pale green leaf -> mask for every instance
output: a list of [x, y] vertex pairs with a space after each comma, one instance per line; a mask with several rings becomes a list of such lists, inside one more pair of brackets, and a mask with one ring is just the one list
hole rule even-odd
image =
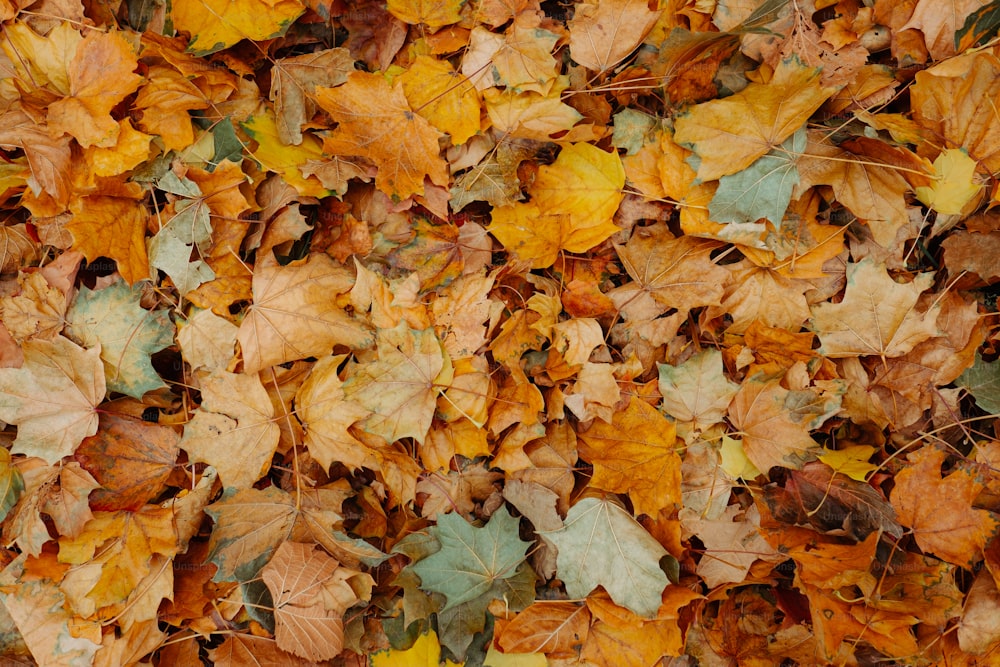
[[658, 563], [668, 553], [629, 513], [610, 501], [586, 497], [571, 508], [561, 529], [540, 533], [557, 545], [557, 576], [565, 583], [567, 594], [572, 598], [583, 598], [599, 586], [603, 586], [614, 602], [648, 618], [655, 616], [661, 603], [661, 594], [670, 582]]
[[800, 128], [780, 146], [759, 158], [747, 168], [737, 173], [720, 177], [718, 190], [709, 204], [709, 214], [712, 221], [722, 223], [752, 223], [762, 218], [766, 218], [776, 225], [780, 224], [791, 198], [792, 191], [800, 179], [796, 163], [797, 158], [806, 147], [806, 133], [804, 128]]

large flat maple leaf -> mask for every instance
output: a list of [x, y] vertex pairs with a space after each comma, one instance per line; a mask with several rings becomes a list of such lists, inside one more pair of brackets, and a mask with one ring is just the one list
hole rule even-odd
[[839, 409], [840, 399], [819, 403], [819, 413], [795, 414], [792, 407], [802, 402], [802, 398], [816, 400], [816, 395], [810, 391], [793, 392], [781, 387], [781, 377], [768, 378], [758, 375], [744, 381], [729, 407], [729, 417], [734, 427], [743, 433], [743, 446], [747, 456], [758, 470], [766, 471], [775, 466], [798, 468], [820, 447], [809, 435], [810, 429], [816, 427]]
[[912, 465], [897, 474], [890, 500], [898, 515], [899, 523], [912, 529], [916, 540], [921, 549], [951, 563], [964, 567], [970, 567], [981, 559], [983, 548], [1000, 527], [1000, 521], [989, 511], [971, 506], [985, 485], [970, 469], [958, 467], [942, 478], [941, 469], [947, 455], [942, 449], [927, 445], [909, 457]]
[[670, 582], [659, 566], [659, 560], [668, 553], [631, 515], [614, 503], [596, 498], [584, 498], [571, 508], [561, 529], [543, 532], [545, 537], [555, 543], [558, 549], [557, 568], [558, 577], [564, 581], [568, 595], [572, 598], [583, 598], [598, 586], [603, 586], [614, 602], [648, 618], [655, 616], [660, 605], [662, 592]]
[[411, 569], [421, 578], [421, 588], [443, 594], [447, 597], [446, 610], [489, 594], [494, 588], [494, 583], [514, 576], [517, 567], [524, 559], [529, 543], [521, 541], [518, 536], [518, 520], [512, 517], [505, 508], [493, 514], [485, 527], [476, 528], [455, 512], [438, 516], [438, 525], [430, 530], [440, 543], [440, 550], [414, 564]]
[[343, 394], [373, 413], [363, 423], [364, 429], [391, 442], [406, 437], [412, 437], [422, 443], [430, 427], [434, 414], [437, 398], [442, 388], [449, 385], [453, 369], [446, 358], [441, 344], [432, 329], [414, 331], [402, 322], [397, 328], [378, 331], [378, 360], [357, 366], [353, 375], [344, 382]]
[[536, 268], [544, 268], [553, 264], [561, 251], [585, 253], [620, 230], [612, 221], [623, 197], [622, 191], [625, 181], [625, 172], [617, 153], [609, 153], [589, 144], [573, 144], [563, 149], [553, 165], [539, 167], [537, 177], [530, 190], [532, 201], [528, 203], [516, 203], [494, 209], [488, 230], [510, 251]]
[[655, 515], [662, 509], [671, 509], [680, 502], [680, 459], [674, 449], [676, 426], [655, 408], [633, 396], [625, 410], [615, 412], [611, 424], [596, 419], [589, 429], [578, 434], [580, 456], [595, 465], [591, 483], [594, 487], [618, 493], [628, 493], [633, 502], [637, 513]]
[[811, 328], [818, 334], [822, 344], [820, 354], [834, 358], [869, 355], [885, 357], [899, 357], [912, 350], [915, 345], [938, 334], [936, 322], [941, 305], [934, 305], [922, 313], [916, 309], [918, 297], [933, 284], [933, 273], [923, 273], [907, 284], [897, 283], [890, 277], [884, 266], [869, 258], [847, 266], [847, 286], [843, 300], [839, 303], [822, 302], [812, 308]]
[[18, 432], [12, 451], [40, 457], [53, 464], [73, 452], [83, 439], [94, 434], [98, 426], [98, 415], [94, 408], [104, 399], [106, 388], [99, 347], [87, 351], [61, 336], [50, 341], [37, 339], [29, 340], [23, 344], [24, 364], [21, 368], [0, 368], [0, 419], [18, 425]]
[[121, 275], [129, 285], [149, 277], [149, 266], [145, 240], [146, 224], [149, 214], [143, 203], [145, 193], [141, 185], [102, 178], [95, 194], [74, 199], [70, 206], [73, 217], [64, 226], [73, 236], [75, 249], [83, 252], [89, 262], [103, 256], [115, 260]]
[[689, 145], [699, 158], [697, 177], [704, 182], [741, 171], [783, 142], [805, 123], [812, 114], [833, 93], [833, 89], [820, 87], [820, 69], [803, 66], [795, 57], [779, 64], [769, 83], [751, 83], [740, 92], [726, 98], [713, 100], [696, 106], [675, 121], [675, 140], [679, 143]]
[[216, 468], [225, 486], [242, 488], [250, 486], [264, 474], [278, 445], [279, 428], [274, 419], [274, 408], [257, 374], [235, 374], [217, 371], [201, 381], [202, 404], [186, 427], [180, 446], [187, 451], [192, 460], [206, 462]]
[[344, 85], [333, 88], [317, 88], [315, 96], [318, 103], [339, 125], [324, 141], [324, 150], [335, 155], [361, 156], [371, 159], [378, 167], [376, 186], [390, 196], [403, 200], [411, 194], [424, 194], [424, 178], [429, 177], [432, 182], [443, 187], [450, 185], [447, 164], [440, 154], [439, 140], [443, 135], [412, 110], [404, 94], [402, 82], [391, 86], [382, 75], [354, 71]]
[[262, 40], [282, 35], [297, 17], [305, 11], [305, 4], [297, 0], [187, 0], [175, 0], [171, 5], [171, 17], [174, 27], [191, 35], [189, 50], [200, 56], [210, 54], [233, 45], [243, 39]]
[[120, 32], [90, 31], [78, 46], [68, 69], [70, 96], [49, 105], [48, 122], [53, 132], [64, 132], [76, 138], [83, 148], [94, 145], [107, 148], [116, 145], [121, 126], [111, 116], [111, 110], [138, 87], [141, 77], [134, 73], [137, 61], [133, 48]]
[[82, 288], [67, 315], [69, 323], [68, 335], [89, 349], [99, 344], [109, 391], [120, 392], [139, 399], [148, 391], [166, 386], [152, 366], [150, 355], [173, 344], [174, 328], [165, 310], [150, 311], [140, 307], [141, 287], [128, 287], [122, 280], [100, 290]]
[[350, 271], [325, 254], [313, 254], [305, 261], [285, 266], [261, 262], [254, 272], [253, 283], [254, 302], [240, 326], [238, 337], [244, 356], [244, 372], [256, 372], [273, 365], [308, 357], [328, 355], [337, 343], [358, 349], [370, 345], [372, 339], [364, 324], [331, 302], [336, 296], [348, 292], [355, 281]]

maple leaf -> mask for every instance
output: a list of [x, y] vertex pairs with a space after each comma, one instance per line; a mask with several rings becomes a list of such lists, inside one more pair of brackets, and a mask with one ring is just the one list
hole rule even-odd
[[84, 439], [74, 454], [75, 459], [94, 477], [101, 487], [90, 493], [89, 501], [94, 509], [112, 511], [121, 509], [138, 510], [147, 502], [154, 500], [163, 491], [167, 479], [174, 468], [178, 452], [179, 435], [171, 428], [141, 421], [112, 413], [101, 413], [98, 432], [93, 436]]
[[312, 369], [309, 376], [296, 393], [296, 414], [306, 431], [305, 444], [310, 454], [319, 464], [328, 469], [335, 462], [340, 462], [353, 470], [362, 467], [376, 468], [376, 459], [364, 444], [348, 431], [351, 426], [369, 416], [372, 412], [355, 401], [346, 400], [342, 382], [337, 372], [345, 357], [338, 355], [320, 359]]
[[514, 93], [531, 91], [545, 97], [554, 85], [558, 70], [552, 51], [559, 38], [557, 34], [540, 27], [538, 16], [531, 12], [518, 12], [502, 36], [477, 25], [470, 34], [469, 47], [462, 60], [462, 72], [481, 90], [498, 84], [505, 86]]
[[97, 512], [76, 537], [63, 536], [59, 540], [59, 561], [79, 566], [65, 576], [63, 583], [64, 589], [81, 593], [79, 604], [86, 605], [85, 600], [97, 608], [124, 601], [136, 588], [141, 580], [151, 572], [151, 558], [155, 554], [171, 557], [177, 552], [177, 533], [173, 521], [173, 509], [148, 506], [137, 512]]
[[804, 124], [805, 120], [833, 93], [832, 89], [822, 87], [819, 82], [819, 69], [804, 66], [795, 57], [779, 63], [769, 83], [751, 83], [743, 90], [725, 99], [709, 101], [694, 107], [675, 121], [675, 139], [679, 144], [691, 146], [699, 159], [696, 176], [704, 182], [741, 171], [782, 143]]
[[433, 30], [448, 25], [461, 21], [460, 10], [464, 0], [429, 1], [421, 0], [414, 2], [406, 0], [388, 0], [387, 9], [390, 13], [405, 22], [413, 25], [424, 24]]
[[721, 176], [717, 190], [708, 206], [711, 220], [721, 223], [752, 223], [762, 218], [766, 218], [776, 225], [781, 223], [787, 209], [793, 190], [799, 179], [796, 160], [806, 147], [806, 132], [801, 128], [780, 145], [755, 161], [747, 168], [735, 174]]
[[530, 191], [531, 203], [518, 203], [494, 209], [488, 230], [510, 251], [536, 268], [544, 268], [554, 263], [560, 251], [586, 252], [620, 230], [611, 220], [621, 201], [625, 176], [621, 161], [617, 154], [605, 152], [589, 144], [573, 144], [563, 149], [553, 165], [541, 167]]
[[936, 321], [941, 305], [936, 304], [922, 312], [916, 310], [917, 298], [933, 284], [933, 273], [923, 273], [907, 284], [896, 283], [884, 268], [869, 257], [859, 262], [847, 265], [847, 286], [843, 300], [836, 304], [825, 302], [812, 307], [811, 328], [817, 333], [822, 344], [819, 353], [832, 358], [868, 355], [887, 357], [899, 357], [910, 351], [916, 344], [938, 334]]
[[696, 433], [722, 421], [726, 414], [730, 403], [739, 387], [727, 379], [723, 374], [721, 353], [716, 350], [706, 350], [695, 355], [679, 366], [658, 364], [659, 375], [658, 386], [663, 397], [662, 406], [664, 411], [679, 422], [688, 423], [691, 430]]
[[1000, 526], [1000, 522], [988, 510], [972, 508], [972, 504], [983, 487], [983, 483], [970, 471], [959, 467], [942, 477], [941, 468], [946, 458], [946, 452], [932, 446], [925, 446], [908, 457], [913, 464], [896, 475], [896, 484], [889, 498], [897, 512], [899, 523], [912, 529], [918, 545], [926, 552], [931, 552], [943, 560], [968, 568], [981, 559], [983, 548]]
[[606, 590], [614, 601], [640, 615], [649, 618], [655, 616], [660, 605], [661, 594], [670, 582], [659, 566], [660, 559], [668, 555], [665, 549], [626, 512], [613, 502], [594, 498], [583, 498], [572, 507], [566, 517], [564, 526], [558, 530], [540, 533], [558, 547], [557, 573], [566, 585], [567, 593], [574, 598], [583, 598], [600, 585]]
[[94, 635], [88, 632], [89, 636], [77, 636], [74, 632], [92, 630], [91, 622], [83, 621], [68, 608], [64, 594], [60, 590], [57, 582], [47, 579], [24, 579], [26, 554], [13, 559], [0, 573], [0, 583], [5, 589], [0, 598], [7, 613], [20, 632], [24, 642], [33, 655], [57, 656], [63, 664], [93, 665], [94, 656], [101, 644], [91, 639]]
[[573, 18], [569, 23], [570, 33], [570, 54], [576, 62], [592, 70], [603, 72], [615, 66], [636, 48], [660, 17], [663, 10], [652, 10], [644, 0], [617, 0], [610, 2], [585, 2], [576, 7]]
[[461, 145], [480, 131], [480, 99], [475, 88], [462, 74], [455, 72], [447, 62], [424, 56], [418, 56], [410, 68], [400, 76], [404, 94], [414, 112], [427, 119], [430, 124], [440, 131], [450, 135], [453, 145]]
[[41, 457], [52, 464], [72, 453], [85, 437], [94, 435], [98, 426], [98, 415], [94, 409], [105, 397], [106, 387], [99, 346], [86, 351], [62, 336], [49, 341], [37, 339], [23, 343], [24, 363], [22, 368], [0, 368], [0, 419], [19, 426], [12, 452]]
[[204, 511], [217, 523], [209, 541], [209, 560], [217, 566], [217, 571], [213, 578], [217, 581], [246, 581], [256, 576], [280, 545], [290, 537], [297, 513], [294, 499], [276, 487], [271, 486], [261, 490], [250, 488], [229, 488], [219, 500], [206, 507]]
[[518, 565], [523, 562], [529, 544], [518, 539], [518, 520], [512, 517], [506, 509], [502, 508], [494, 513], [487, 524], [480, 528], [475, 527], [456, 513], [439, 515], [436, 527], [429, 530], [438, 541], [440, 549], [412, 565], [412, 569], [421, 579], [421, 588], [446, 595], [447, 601], [443, 611], [494, 593], [496, 583], [514, 576]]
[[376, 187], [391, 196], [402, 200], [413, 194], [424, 194], [424, 177], [445, 188], [449, 183], [445, 160], [441, 159], [438, 141], [442, 135], [412, 110], [405, 96], [402, 81], [392, 86], [381, 75], [359, 72], [350, 73], [346, 84], [333, 88], [316, 88], [315, 101], [340, 124], [324, 141], [324, 150], [335, 155], [359, 156], [371, 159], [377, 165]]
[[714, 242], [683, 236], [676, 239], [663, 224], [636, 229], [625, 246], [616, 246], [616, 250], [626, 270], [634, 281], [612, 290], [608, 295], [630, 319], [650, 319], [664, 313], [669, 309], [687, 310], [701, 306], [717, 304], [722, 296], [727, 274], [725, 269], [716, 265], [709, 256], [719, 246]]
[[638, 513], [654, 515], [662, 509], [670, 509], [680, 502], [680, 459], [674, 450], [675, 428], [659, 411], [637, 397], [632, 397], [624, 410], [614, 412], [611, 424], [597, 420], [588, 429], [578, 432], [580, 456], [594, 465], [594, 473], [590, 483], [594, 487], [614, 492], [628, 493]]
[[220, 369], [202, 380], [202, 403], [185, 429], [180, 445], [193, 460], [203, 461], [216, 468], [226, 487], [248, 488], [264, 474], [278, 445], [280, 427], [273, 421], [274, 408], [257, 375], [229, 373]]
[[121, 275], [130, 286], [149, 277], [149, 267], [145, 241], [145, 228], [149, 213], [142, 203], [145, 193], [139, 184], [102, 179], [101, 187], [98, 193], [74, 199], [70, 206], [73, 217], [66, 225], [66, 229], [74, 236], [74, 248], [84, 253], [89, 262], [103, 256], [115, 260]]
[[276, 60], [272, 75], [270, 97], [274, 104], [278, 137], [285, 144], [298, 145], [303, 141], [302, 126], [312, 118], [316, 109], [315, 102], [309, 97], [317, 87], [331, 87], [344, 83], [349, 73], [354, 70], [354, 61], [347, 49], [339, 47]]
[[171, 5], [171, 16], [175, 29], [191, 34], [191, 41], [188, 48], [197, 55], [203, 56], [230, 47], [243, 39], [262, 40], [283, 35], [291, 24], [307, 8], [298, 0], [241, 0], [237, 4], [226, 0], [181, 0]]
[[120, 392], [140, 400], [146, 392], [167, 386], [152, 367], [150, 356], [172, 344], [174, 329], [166, 312], [162, 310], [149, 311], [139, 306], [143, 290], [140, 284], [130, 287], [122, 281], [118, 281], [100, 290], [90, 290], [85, 287], [81, 290], [67, 314], [67, 336], [87, 348], [99, 348], [104, 367], [108, 390]]
[[257, 142], [257, 148], [251, 153], [253, 157], [267, 169], [279, 174], [303, 196], [325, 197], [332, 192], [315, 174], [307, 176], [303, 170], [304, 165], [324, 158], [323, 150], [319, 139], [310, 134], [304, 134], [298, 144], [290, 145], [283, 141], [280, 134], [282, 130], [272, 112], [267, 110], [252, 116], [241, 125], [250, 137]]
[[[359, 599], [351, 588], [342, 583], [346, 576], [337, 561], [309, 544], [283, 542], [260, 573], [274, 600], [275, 637], [278, 647], [291, 653], [310, 660], [329, 660], [342, 652], [344, 644], [344, 627], [343, 612]], [[328, 588], [336, 576], [346, 588], [346, 599], [329, 601]]]
[[329, 354], [335, 345], [342, 344], [354, 348], [364, 348], [372, 342], [371, 336], [363, 322], [352, 317], [342, 309], [330, 305], [330, 298], [347, 293], [355, 281], [350, 271], [326, 255], [312, 254], [304, 260], [286, 266], [262, 262], [255, 269], [253, 279], [254, 302], [241, 323], [238, 336], [244, 359], [244, 372], [253, 373], [273, 365], [307, 357]]
[[791, 411], [792, 406], [804, 397], [808, 403], [818, 397], [811, 391], [791, 392], [780, 385], [781, 377], [769, 378], [759, 375], [745, 380], [729, 405], [729, 416], [734, 427], [743, 434], [743, 447], [747, 456], [758, 470], [767, 471], [773, 466], [798, 468], [820, 448], [809, 434], [810, 429], [816, 427], [837, 411], [840, 405], [840, 399], [829, 399], [822, 405], [820, 414], [793, 415]]
[[119, 124], [111, 117], [110, 112], [124, 98], [134, 92], [142, 79], [134, 73], [137, 63], [133, 48], [120, 32], [90, 31], [80, 43], [67, 69], [70, 96], [49, 105], [47, 120], [52, 131], [69, 133], [85, 148], [94, 145], [106, 148], [116, 144], [120, 130]]
[[439, 392], [451, 383], [453, 368], [433, 330], [412, 330], [403, 322], [394, 328], [379, 330], [376, 341], [379, 360], [353, 368], [343, 386], [343, 393], [346, 398], [355, 402], [371, 413], [361, 424], [364, 429], [391, 442], [409, 436], [422, 443], [430, 426]]

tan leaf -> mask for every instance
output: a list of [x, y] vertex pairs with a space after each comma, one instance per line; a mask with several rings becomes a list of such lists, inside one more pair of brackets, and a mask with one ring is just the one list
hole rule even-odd
[[184, 430], [184, 436], [179, 444], [193, 460], [206, 462], [217, 470], [225, 487], [248, 488], [261, 477], [269, 467], [279, 439], [279, 428], [274, 419], [274, 408], [257, 374], [234, 374], [218, 370], [202, 380], [202, 404]]
[[270, 591], [274, 601], [275, 641], [280, 648], [300, 657], [316, 661], [333, 659], [344, 649], [344, 627], [343, 616], [346, 606], [329, 609], [324, 606], [323, 586], [332, 578], [339, 567], [338, 562], [310, 544], [285, 542], [277, 550], [268, 564], [261, 572], [262, 579]]
[[884, 266], [868, 259], [847, 266], [847, 286], [843, 300], [839, 303], [822, 302], [812, 308], [811, 328], [816, 331], [822, 343], [819, 353], [832, 358], [871, 355], [885, 357], [896, 357], [907, 354], [916, 344], [938, 334], [936, 322], [941, 305], [934, 305], [924, 312], [918, 311], [915, 306], [920, 295], [933, 284], [933, 273], [923, 273], [907, 284], [898, 283], [891, 278]]
[[363, 348], [371, 344], [372, 339], [364, 324], [330, 302], [338, 295], [347, 294], [354, 282], [353, 273], [324, 254], [312, 254], [305, 260], [285, 266], [260, 263], [255, 270], [253, 280], [253, 302], [240, 327], [238, 336], [244, 359], [244, 372], [254, 373], [273, 365], [303, 358], [328, 355], [338, 343], [353, 348]]
[[27, 341], [23, 344], [25, 359], [23, 368], [0, 368], [0, 419], [19, 426], [12, 452], [42, 457], [51, 464], [72, 453], [84, 438], [95, 433], [98, 425], [98, 415], [95, 409], [105, 396], [105, 381], [99, 346], [87, 351], [61, 336], [50, 341], [38, 339]]

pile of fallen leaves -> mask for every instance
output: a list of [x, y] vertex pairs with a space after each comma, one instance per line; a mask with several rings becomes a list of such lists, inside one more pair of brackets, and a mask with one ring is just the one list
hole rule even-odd
[[171, 0], [0, 0], [0, 417], [7, 426], [0, 454], [0, 648], [5, 664], [81, 665], [477, 665], [512, 666], [992, 664], [1000, 658], [1000, 321], [996, 302], [1000, 287], [1000, 117], [1000, 2], [920, 0], [610, 0], [575, 2], [524, 0]]

